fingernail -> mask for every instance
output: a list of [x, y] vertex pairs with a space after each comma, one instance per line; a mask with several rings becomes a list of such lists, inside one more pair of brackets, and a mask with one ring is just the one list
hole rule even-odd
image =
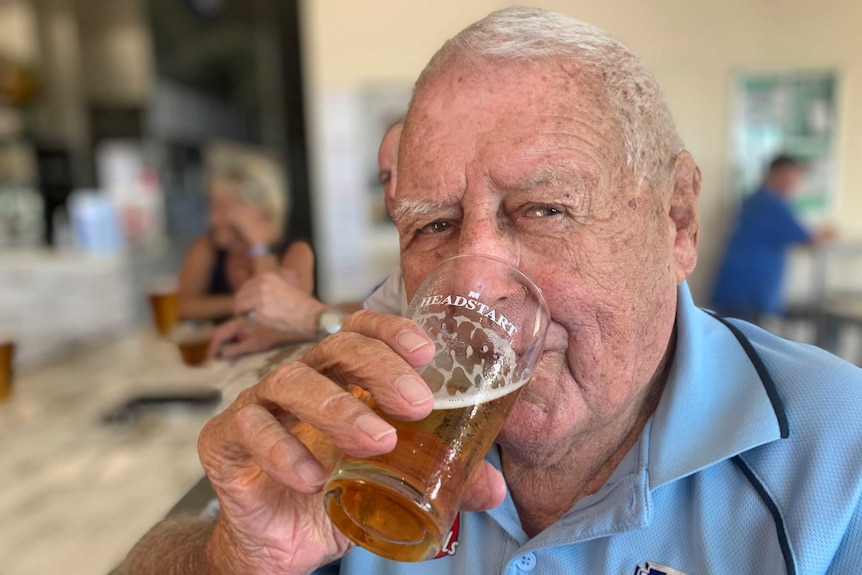
[[296, 464], [295, 471], [304, 481], [310, 485], [315, 486], [321, 485], [325, 482], [326, 478], [325, 470], [316, 462], [311, 460], [305, 459]]
[[413, 331], [405, 330], [396, 337], [398, 344], [408, 352], [413, 352], [429, 344], [428, 340], [420, 335]]
[[396, 379], [396, 387], [401, 397], [411, 405], [416, 406], [431, 400], [433, 396], [427, 386], [420, 380], [412, 376], [406, 375]]
[[394, 427], [384, 421], [377, 416], [372, 414], [366, 414], [359, 417], [356, 421], [356, 427], [361, 431], [365, 433], [375, 441], [379, 441], [387, 435], [395, 433]]

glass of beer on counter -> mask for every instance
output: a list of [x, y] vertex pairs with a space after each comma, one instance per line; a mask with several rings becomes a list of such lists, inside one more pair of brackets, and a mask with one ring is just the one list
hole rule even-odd
[[541, 355], [550, 314], [541, 291], [529, 277], [507, 262], [486, 256], [470, 254], [452, 257], [438, 264], [429, 274], [412, 299], [405, 315], [421, 326], [436, 344], [436, 356], [430, 364], [417, 370], [435, 395], [432, 414], [420, 421], [405, 422], [392, 419], [376, 408], [372, 398], [367, 399], [372, 408], [398, 430], [395, 450], [381, 456], [358, 458], [343, 454], [324, 487], [324, 506], [333, 523], [355, 543], [381, 556], [400, 561], [421, 561], [437, 555], [457, 514], [468, 478], [488, 451]]
[[163, 337], [169, 336], [174, 325], [178, 319], [178, 298], [176, 282], [166, 278], [160, 278], [152, 284], [149, 294], [149, 299], [155, 325], [159, 334]]
[[8, 341], [0, 340], [0, 403], [4, 402], [9, 399], [12, 393], [13, 377], [13, 368], [15, 349], [15, 345], [13, 341]]
[[201, 324], [194, 322], [181, 322], [174, 327], [170, 334], [170, 340], [174, 341], [177, 345], [184, 363], [189, 366], [197, 366], [202, 364], [207, 360], [210, 343], [214, 329], [210, 323]]

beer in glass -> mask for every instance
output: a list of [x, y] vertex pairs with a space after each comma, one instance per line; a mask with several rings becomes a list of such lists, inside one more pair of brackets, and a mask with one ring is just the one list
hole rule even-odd
[[163, 337], [167, 337], [177, 320], [178, 316], [178, 294], [174, 291], [169, 292], [151, 292], [149, 298], [155, 324], [159, 334]]
[[170, 335], [170, 339], [176, 343], [179, 349], [181, 357], [184, 363], [189, 366], [197, 366], [203, 364], [207, 358], [213, 331], [213, 326], [209, 324], [197, 324], [193, 322], [182, 322], [173, 328]]
[[433, 362], [418, 371], [434, 394], [434, 409], [426, 419], [414, 422], [397, 421], [387, 416], [369, 399], [368, 404], [398, 431], [395, 450], [380, 456], [359, 458], [343, 454], [324, 488], [324, 504], [333, 523], [354, 542], [379, 555], [399, 561], [419, 561], [436, 556], [458, 511], [468, 478], [490, 448], [542, 352], [549, 315], [543, 295], [533, 281], [514, 266], [492, 257], [469, 254], [446, 259], [434, 268], [413, 297], [405, 315], [422, 327], [435, 343], [436, 353]]
[[4, 402], [10, 398], [12, 393], [13, 375], [13, 368], [15, 349], [15, 344], [11, 341], [0, 341], [0, 403]]

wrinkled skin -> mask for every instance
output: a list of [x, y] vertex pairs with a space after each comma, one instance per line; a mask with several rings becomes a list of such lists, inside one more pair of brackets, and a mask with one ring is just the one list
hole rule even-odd
[[[543, 289], [552, 313], [552, 324], [540, 364], [499, 437], [506, 481], [485, 462], [472, 477], [464, 509], [483, 510], [501, 503], [508, 484], [527, 534], [535, 534], [554, 521], [578, 499], [604, 482], [637, 436], [657, 402], [672, 347], [677, 286], [695, 266], [699, 172], [687, 151], [666, 160], [667, 170], [654, 190], [642, 189], [626, 170], [618, 126], [589, 73], [551, 61], [541, 65], [526, 63], [468, 66], [453, 62], [420, 88], [408, 114], [399, 150], [395, 219], [401, 236], [402, 266], [408, 295], [412, 295], [435, 262], [457, 253], [476, 252], [496, 256], [521, 267]], [[306, 573], [351, 547], [325, 517], [319, 491], [325, 476], [325, 455], [307, 449], [295, 431], [302, 421], [315, 428], [309, 434], [357, 456], [385, 453], [394, 447], [395, 431], [346, 390], [347, 384], [362, 385], [384, 411], [401, 420], [416, 420], [429, 413], [432, 398], [414, 370], [430, 361], [433, 348], [417, 326], [402, 318], [362, 311], [349, 317], [342, 332], [323, 341], [298, 362], [288, 364], [240, 396], [236, 403], [209, 423], [200, 438], [201, 458], [223, 507], [209, 548], [215, 569], [235, 573]]]

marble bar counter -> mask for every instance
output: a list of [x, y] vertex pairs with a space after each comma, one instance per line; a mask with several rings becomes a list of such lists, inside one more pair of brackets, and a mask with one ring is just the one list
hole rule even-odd
[[78, 347], [84, 348], [89, 344], [128, 330], [134, 325], [135, 295], [130, 259], [119, 255], [113, 256], [90, 257], [74, 252], [54, 252], [47, 250], [0, 250], [0, 338], [10, 338], [16, 341], [16, 364], [25, 366], [38, 365], [68, 353]]
[[[158, 338], [151, 329], [139, 329], [98, 348], [42, 366], [21, 370], [16, 374], [12, 398], [0, 407], [0, 575], [41, 575], [58, 572], [67, 575], [104, 574], [121, 561], [134, 542], [164, 515], [203, 474], [197, 457], [196, 444], [201, 426], [219, 409], [272, 368], [302, 351], [293, 347], [230, 361], [217, 361], [193, 369], [182, 364], [176, 346]], [[106, 422], [106, 417], [134, 396], [194, 392], [213, 387], [223, 391], [221, 405], [194, 409], [178, 408], [139, 412], [136, 417], [114, 417], [120, 421]]]

